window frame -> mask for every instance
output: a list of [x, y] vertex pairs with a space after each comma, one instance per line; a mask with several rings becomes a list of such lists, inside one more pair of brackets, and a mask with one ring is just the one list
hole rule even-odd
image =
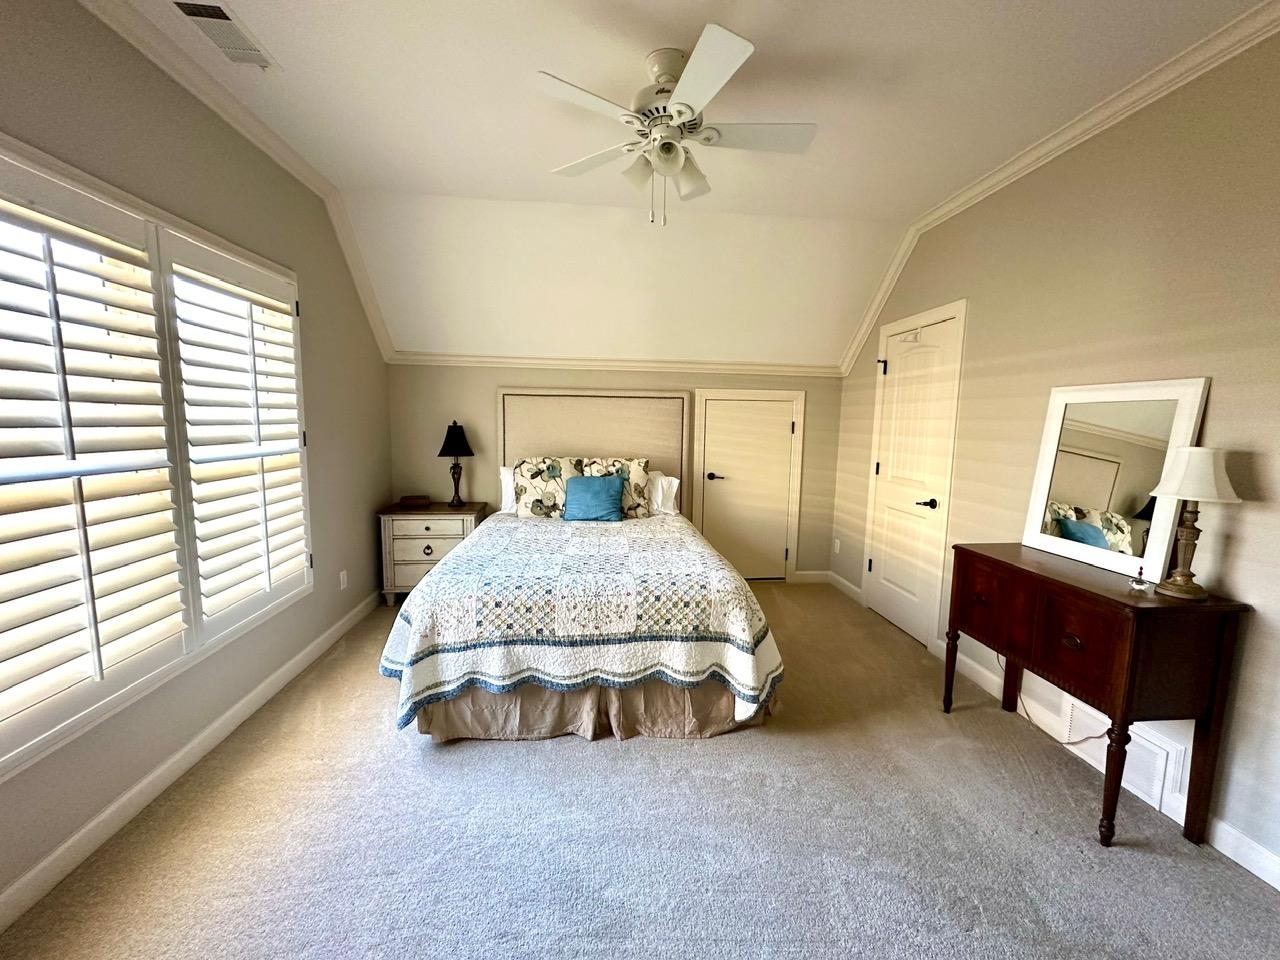
[[[0, 196], [70, 224], [101, 231], [102, 204], [117, 208], [123, 215], [145, 221], [146, 247], [153, 279], [158, 339], [162, 353], [162, 392], [175, 505], [186, 625], [176, 646], [168, 641], [135, 655], [131, 669], [88, 684], [80, 683], [0, 723], [0, 783], [41, 759], [311, 594], [314, 589], [313, 556], [300, 313], [301, 289], [295, 272], [242, 248], [0, 132]], [[241, 608], [242, 615], [229, 622], [202, 624], [195, 557], [194, 516], [183, 406], [172, 279], [173, 271], [164, 240], [166, 233], [211, 251], [215, 255], [245, 268], [250, 276], [266, 274], [294, 290], [293, 325], [306, 559], [301, 582], [280, 593], [272, 591]], [[5, 182], [12, 175], [17, 191]]]

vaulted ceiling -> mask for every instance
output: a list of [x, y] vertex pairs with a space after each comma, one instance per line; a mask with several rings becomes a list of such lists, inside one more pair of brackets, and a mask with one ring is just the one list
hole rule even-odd
[[[134, 23], [127, 35], [165, 66], [184, 57], [184, 72], [216, 82], [219, 94], [277, 137], [318, 174], [350, 219], [349, 252], [367, 265], [367, 301], [385, 327], [389, 355], [563, 357], [836, 365], [907, 225], [964, 187], [1251, 8], [1254, 0], [744, 0], [735, 3], [674, 0], [227, 0], [227, 6], [275, 62], [268, 70], [231, 63], [167, 0], [82, 0], [111, 24]], [[757, 50], [706, 111], [713, 121], [815, 121], [820, 129], [809, 154], [795, 156], [694, 148], [713, 189], [707, 197], [671, 207], [667, 228], [648, 224], [647, 201], [618, 174], [626, 161], [573, 179], [551, 176], [549, 169], [627, 139], [619, 124], [541, 96], [533, 82], [543, 69], [623, 104], [647, 81], [643, 57], [658, 46], [691, 48], [708, 20], [753, 40]], [[645, 338], [611, 336], [605, 320], [646, 324]]]

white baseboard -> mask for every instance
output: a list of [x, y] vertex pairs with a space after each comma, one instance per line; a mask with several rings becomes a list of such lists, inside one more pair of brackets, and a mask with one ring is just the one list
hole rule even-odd
[[787, 583], [802, 584], [829, 583], [829, 571], [821, 570], [812, 570], [808, 571], [796, 570], [788, 574], [786, 578]]
[[1280, 856], [1220, 819], [1211, 818], [1208, 826], [1207, 837], [1209, 844], [1223, 854], [1274, 888], [1280, 889]]
[[204, 729], [194, 738], [109, 804], [44, 858], [0, 893], [0, 932], [5, 929], [46, 894], [99, 847], [307, 667], [352, 627], [376, 607], [381, 594], [374, 592]]
[[[1273, 887], [1280, 889], [1280, 856], [1220, 819], [1211, 818], [1206, 838], [1211, 846]], [[973, 681], [998, 700], [1002, 696], [1003, 677], [962, 653], [957, 654], [957, 672]], [[1022, 699], [1033, 723], [1059, 741], [1068, 739], [1069, 720], [1065, 713], [1057, 713], [1028, 698]], [[930, 652], [942, 659], [945, 655], [945, 641], [938, 639], [928, 645]]]
[[818, 570], [814, 571], [793, 571], [787, 578], [787, 583], [806, 584], [821, 583], [833, 586], [860, 604], [862, 603], [862, 593], [861, 588], [853, 584], [833, 571], [827, 570]]
[[[976, 683], [997, 700], [1001, 699], [1003, 691], [1003, 676], [979, 663], [962, 652], [957, 653], [957, 672]], [[1032, 723], [1059, 741], [1066, 739], [1067, 719], [1063, 714], [1054, 711], [1027, 697], [1020, 698], [1020, 711], [1024, 709]], [[945, 640], [938, 639], [927, 645], [930, 652], [941, 659], [945, 657]]]

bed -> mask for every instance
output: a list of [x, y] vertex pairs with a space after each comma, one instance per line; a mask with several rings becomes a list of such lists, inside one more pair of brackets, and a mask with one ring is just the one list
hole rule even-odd
[[[500, 513], [490, 517], [434, 567], [405, 599], [388, 638], [379, 669], [400, 683], [395, 722], [402, 728], [413, 724], [436, 739], [538, 739], [572, 733], [590, 739], [605, 736], [708, 737], [762, 722], [776, 707], [783, 666], [774, 638], [749, 586], [680, 513], [614, 522], [575, 522]], [[687, 394], [500, 390], [498, 448], [503, 463], [550, 450], [585, 450], [588, 443], [609, 444], [595, 449], [627, 457], [651, 451], [653, 464], [680, 477], [687, 462]]]

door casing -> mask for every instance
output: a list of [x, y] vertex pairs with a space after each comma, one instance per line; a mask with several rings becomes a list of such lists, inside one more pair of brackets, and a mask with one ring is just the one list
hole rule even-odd
[[[959, 326], [960, 350], [955, 408], [951, 426], [949, 461], [940, 498], [944, 533], [941, 554], [937, 557], [938, 583], [937, 598], [931, 603], [932, 613], [927, 637], [917, 639], [931, 649], [940, 638], [939, 628], [942, 618], [942, 604], [945, 599], [947, 552], [950, 546], [950, 511], [955, 459], [955, 444], [964, 371], [963, 365], [967, 300], [963, 299], [886, 324], [879, 329], [878, 356], [886, 356], [889, 339], [904, 332], [945, 321], [955, 321]], [[880, 448], [884, 385], [884, 378], [877, 368], [872, 434], [868, 472], [868, 494], [866, 503], [868, 534], [864, 542], [861, 569], [865, 578], [867, 560], [883, 552], [878, 549], [880, 532], [874, 519], [877, 488], [876, 457]]]
[[706, 469], [704, 461], [705, 443], [706, 402], [710, 400], [787, 401], [792, 402], [792, 414], [796, 427], [792, 438], [791, 453], [785, 571], [786, 580], [791, 581], [796, 571], [798, 543], [805, 405], [805, 391], [708, 389], [696, 389], [694, 403], [694, 445], [693, 468], [690, 472], [693, 523], [701, 531], [703, 527], [702, 516], [702, 498]]

